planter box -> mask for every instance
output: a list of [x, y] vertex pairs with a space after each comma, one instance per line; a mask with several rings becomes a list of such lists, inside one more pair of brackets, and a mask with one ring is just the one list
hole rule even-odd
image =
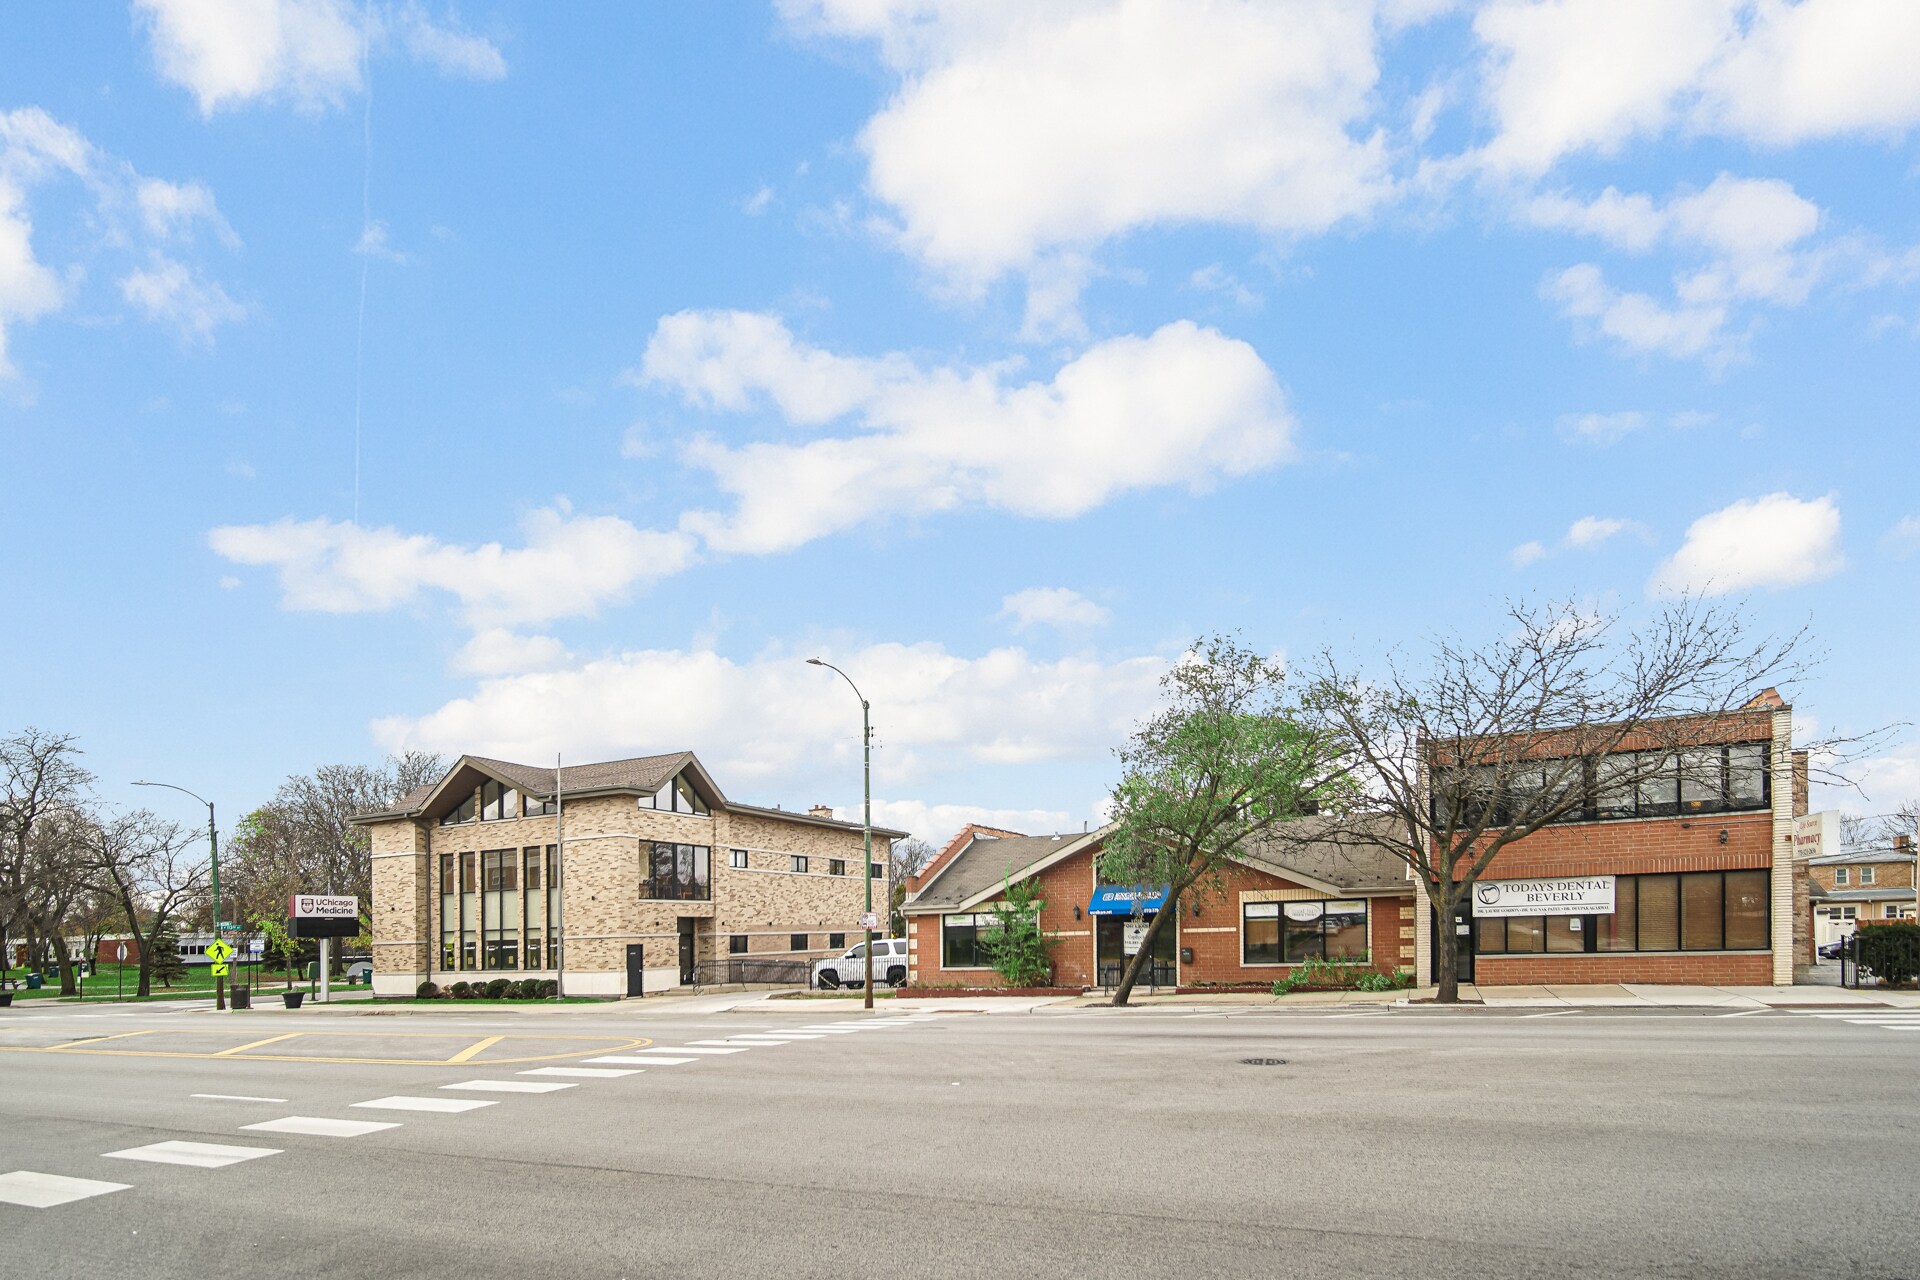
[[294, 1010], [301, 1008], [306, 993], [297, 991], [282, 992], [282, 998], [286, 1008]]

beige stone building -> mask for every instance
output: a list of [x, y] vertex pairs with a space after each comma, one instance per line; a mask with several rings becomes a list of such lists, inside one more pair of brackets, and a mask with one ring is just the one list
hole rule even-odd
[[[859, 932], [864, 898], [862, 825], [836, 820], [825, 806], [800, 812], [729, 801], [691, 751], [555, 769], [464, 755], [440, 781], [413, 791], [392, 808], [355, 817], [371, 834], [375, 993], [411, 996], [419, 983], [529, 976], [559, 978], [565, 995], [619, 996], [741, 977], [749, 968], [778, 971], [765, 961], [804, 961], [843, 949]], [[884, 878], [891, 844], [907, 833], [876, 828], [873, 833], [873, 901], [884, 922], [890, 891]]]

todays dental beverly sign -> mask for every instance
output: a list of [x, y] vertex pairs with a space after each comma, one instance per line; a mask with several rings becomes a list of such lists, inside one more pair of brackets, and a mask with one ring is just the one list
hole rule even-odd
[[1615, 879], [1611, 876], [1531, 880], [1480, 881], [1473, 888], [1473, 915], [1481, 918], [1514, 916], [1612, 914], [1615, 908]]

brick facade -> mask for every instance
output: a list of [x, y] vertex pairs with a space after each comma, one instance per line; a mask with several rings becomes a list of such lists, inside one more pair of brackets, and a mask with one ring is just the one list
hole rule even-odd
[[[440, 825], [424, 815], [367, 821], [372, 843], [375, 986], [379, 995], [409, 994], [425, 976], [441, 982], [511, 974], [507, 972], [445, 971], [435, 943], [443, 925], [436, 867], [442, 855], [528, 849], [564, 843], [560, 891], [562, 964], [569, 993], [619, 995], [625, 991], [628, 944], [644, 945], [647, 990], [678, 985], [680, 920], [692, 919], [695, 963], [726, 959], [731, 935], [745, 934], [753, 956], [802, 959], [829, 954], [831, 934], [855, 935], [864, 901], [862, 828], [801, 813], [742, 812], [714, 803], [710, 816], [641, 809], [636, 796], [615, 794], [566, 799], [562, 815]], [[647, 875], [644, 852], [654, 841], [708, 846], [710, 899], [698, 901], [642, 899]], [[872, 886], [876, 909], [884, 913], [890, 894], [885, 876], [893, 833], [874, 832], [872, 861], [882, 870]], [[745, 851], [747, 868], [729, 866], [732, 849]], [[809, 859], [805, 873], [792, 870], [794, 854]], [[518, 975], [555, 976], [555, 969], [527, 969]], [[806, 934], [804, 949], [791, 946], [796, 934]], [[837, 859], [844, 874], [831, 874]]]
[[[1327, 893], [1236, 862], [1227, 869], [1221, 886], [1182, 905], [1175, 943], [1177, 983], [1181, 986], [1269, 985], [1291, 970], [1291, 965], [1242, 964], [1241, 907], [1244, 902], [1363, 897], [1357, 894]], [[1089, 989], [1098, 985], [1095, 952], [1096, 918], [1084, 913], [1097, 883], [1094, 868], [1097, 846], [1076, 853], [1037, 873], [1043, 904], [1039, 927], [1058, 942], [1053, 954], [1055, 986]], [[998, 988], [1006, 984], [989, 968], [946, 968], [942, 962], [941, 923], [945, 913], [915, 910], [907, 906], [911, 971], [916, 985]], [[1370, 967], [1386, 973], [1411, 966], [1413, 941], [1411, 896], [1364, 897], [1369, 906]], [[991, 901], [961, 914], [990, 909]], [[1193, 961], [1177, 959], [1190, 947]], [[1101, 956], [1108, 963], [1119, 957]]]

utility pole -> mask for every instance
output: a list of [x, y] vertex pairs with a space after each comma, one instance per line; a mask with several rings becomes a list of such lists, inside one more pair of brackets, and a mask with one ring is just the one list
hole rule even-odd
[[[133, 785], [161, 787], [178, 791], [189, 796], [206, 805], [208, 812], [208, 830], [210, 845], [211, 873], [211, 890], [213, 898], [213, 930], [216, 942], [223, 942], [222, 918], [217, 833], [214, 803], [184, 788], [173, 784], [137, 780]], [[224, 977], [216, 976], [216, 1009], [224, 1011], [226, 1007]]]
[[806, 661], [811, 665], [821, 666], [840, 674], [859, 699], [862, 710], [863, 734], [863, 756], [864, 912], [863, 925], [865, 973], [863, 1007], [868, 1011], [873, 1009], [873, 950], [874, 934], [871, 924], [873, 916], [871, 797], [871, 739], [870, 704], [843, 670], [816, 658], [811, 658]]

